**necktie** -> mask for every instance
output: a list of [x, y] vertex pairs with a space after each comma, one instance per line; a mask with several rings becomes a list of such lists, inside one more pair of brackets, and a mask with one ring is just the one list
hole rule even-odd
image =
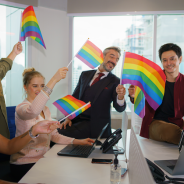
[[98, 73], [98, 77], [95, 79], [91, 85], [92, 86], [94, 84], [99, 81], [102, 76], [106, 74], [102, 73]]

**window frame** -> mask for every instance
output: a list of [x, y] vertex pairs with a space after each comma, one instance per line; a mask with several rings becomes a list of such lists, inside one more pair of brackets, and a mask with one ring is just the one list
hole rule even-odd
[[[114, 16], [131, 15], [129, 16], [138, 15], [153, 15], [153, 24], [154, 28], [153, 33], [153, 60], [156, 64], [156, 59], [157, 47], [156, 49], [157, 43], [157, 39], [154, 38], [157, 38], [157, 16], [160, 15], [177, 15], [184, 14], [184, 10], [180, 10], [182, 11], [158, 11], [140, 12], [113, 12], [95, 13], [73, 13], [67, 14], [69, 17], [69, 59], [72, 59], [73, 55], [74, 55], [73, 50], [73, 41], [74, 43], [73, 37], [74, 33], [73, 26], [73, 19], [74, 17], [78, 17], [97, 16]], [[72, 82], [71, 84], [72, 77], [72, 73], [73, 73], [72, 68], [70, 64], [70, 71], [72, 71], [72, 72], [69, 72], [69, 78], [68, 82], [70, 85], [68, 86], [68, 90], [69, 94], [72, 94]], [[120, 119], [122, 118], [122, 114], [115, 111], [111, 111], [112, 120], [113, 119]], [[131, 112], [127, 112], [128, 116], [132, 115], [131, 114]]]

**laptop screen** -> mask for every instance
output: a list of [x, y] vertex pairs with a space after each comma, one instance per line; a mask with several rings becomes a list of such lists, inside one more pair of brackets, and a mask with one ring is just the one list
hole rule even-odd
[[103, 128], [99, 135], [96, 139], [94, 143], [94, 144], [98, 141], [100, 141], [100, 139], [106, 129], [109, 124], [108, 122]]

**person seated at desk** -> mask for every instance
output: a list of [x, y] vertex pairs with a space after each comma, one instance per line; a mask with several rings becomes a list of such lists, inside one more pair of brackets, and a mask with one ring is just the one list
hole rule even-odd
[[[184, 123], [183, 119], [184, 113], [184, 75], [179, 72], [179, 65], [182, 60], [182, 52], [180, 47], [172, 43], [167, 43], [169, 44], [162, 45], [159, 50], [159, 57], [163, 66], [166, 77], [165, 93], [163, 99], [162, 103], [156, 111], [151, 108], [147, 101], [145, 101], [145, 115], [142, 121], [140, 136], [158, 141], [162, 141], [175, 144], [179, 144], [180, 139], [183, 128]], [[129, 89], [130, 100], [133, 102], [134, 92], [134, 86], [131, 85]]]
[[111, 72], [118, 63], [121, 52], [120, 48], [112, 46], [107, 48], [103, 51], [103, 63], [99, 66], [97, 70], [91, 70], [82, 72], [77, 85], [72, 95], [74, 97], [87, 103], [90, 101], [91, 103], [91, 107], [71, 121], [68, 117], [61, 125], [61, 129], [57, 131], [62, 134], [67, 136], [71, 136], [77, 138], [85, 138], [87, 137], [96, 138], [99, 134], [102, 129], [105, 125], [105, 124], [109, 123], [108, 127], [102, 136], [102, 138], [108, 138], [111, 134], [111, 102], [113, 102], [113, 107], [119, 112], [123, 112], [126, 107], [126, 103], [124, 99], [124, 96], [126, 92], [125, 88], [120, 83], [120, 79], [113, 74]]
[[[0, 134], [0, 153], [6, 154], [10, 155], [17, 152], [23, 148], [32, 140], [32, 135], [33, 137], [39, 134], [48, 134], [52, 132], [54, 130], [59, 127], [59, 122], [57, 121], [43, 120], [32, 126], [30, 130], [21, 135], [10, 140], [6, 138]], [[5, 180], [0, 180], [0, 184], [10, 184], [13, 182], [3, 181]]]
[[[44, 78], [42, 74], [33, 68], [25, 69], [23, 73], [23, 84], [27, 97], [21, 104], [17, 105], [15, 115], [16, 133], [16, 137], [24, 133], [28, 130], [39, 121], [46, 120], [51, 120], [51, 114], [48, 107], [45, 106], [54, 87], [56, 83], [65, 78], [68, 68], [64, 67], [59, 69], [47, 84], [45, 87]], [[31, 140], [24, 148], [10, 157], [10, 168], [12, 173], [15, 178], [20, 179], [40, 158], [42, 158], [45, 153], [49, 150], [50, 146], [50, 140], [56, 143], [63, 144], [77, 144], [84, 145], [86, 144], [91, 145], [94, 141], [88, 138], [83, 140], [79, 140], [61, 135], [56, 130], [49, 134], [43, 134], [36, 138]]]

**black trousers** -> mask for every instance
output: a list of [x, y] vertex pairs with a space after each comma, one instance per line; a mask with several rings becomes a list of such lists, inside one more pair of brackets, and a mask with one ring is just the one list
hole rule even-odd
[[28, 164], [24, 164], [20, 165], [10, 164], [10, 168], [11, 174], [16, 180], [17, 181], [21, 180], [21, 179], [32, 167], [35, 163], [32, 163]]
[[58, 132], [63, 135], [74, 138], [79, 139], [89, 138], [90, 136], [90, 121], [91, 120], [87, 119], [76, 118], [73, 122], [72, 120], [72, 125], [71, 127], [67, 125], [65, 130], [63, 127], [62, 129], [58, 129]]

